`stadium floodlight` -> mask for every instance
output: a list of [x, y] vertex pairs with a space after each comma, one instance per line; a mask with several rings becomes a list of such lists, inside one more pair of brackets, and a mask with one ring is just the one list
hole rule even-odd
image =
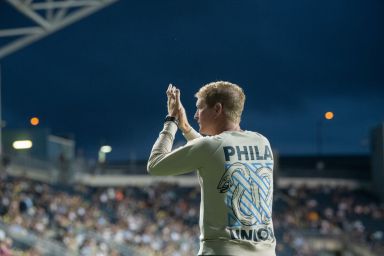
[[334, 117], [334, 113], [330, 111], [326, 112], [324, 115], [325, 119], [330, 120], [332, 120]]
[[108, 145], [105, 145], [101, 147], [100, 150], [102, 152], [106, 154], [111, 152], [112, 151], [112, 147]]
[[40, 121], [38, 117], [32, 117], [30, 120], [30, 124], [33, 126], [35, 126], [39, 125]]
[[14, 141], [12, 145], [14, 149], [18, 150], [23, 149], [28, 149], [32, 148], [33, 144], [31, 140], [17, 140], [19, 141]]
[[101, 146], [99, 151], [98, 154], [98, 162], [101, 163], [105, 163], [106, 159], [106, 155], [112, 151], [112, 147], [108, 145], [105, 145]]

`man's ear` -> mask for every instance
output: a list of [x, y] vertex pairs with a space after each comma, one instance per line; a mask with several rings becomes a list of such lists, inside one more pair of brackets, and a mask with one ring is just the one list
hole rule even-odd
[[219, 102], [215, 104], [214, 107], [215, 113], [218, 115], [222, 113], [223, 111], [223, 105]]

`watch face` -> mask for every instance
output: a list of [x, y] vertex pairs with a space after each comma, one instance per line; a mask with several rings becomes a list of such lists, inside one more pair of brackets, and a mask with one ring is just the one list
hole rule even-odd
[[174, 121], [175, 119], [175, 117], [169, 116], [168, 116], [164, 119], [167, 121]]

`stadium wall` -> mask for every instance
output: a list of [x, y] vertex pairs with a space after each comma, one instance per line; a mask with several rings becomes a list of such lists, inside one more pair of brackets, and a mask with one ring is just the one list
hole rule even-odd
[[[196, 176], [170, 176], [168, 177], [160, 176], [130, 175], [84, 175], [80, 177], [77, 182], [87, 185], [99, 187], [108, 186], [145, 186], [161, 182], [177, 184], [181, 186], [188, 187], [198, 186], [198, 180]], [[313, 178], [290, 178], [280, 177], [276, 185], [280, 188], [285, 188], [291, 186], [297, 186], [316, 187], [321, 185], [330, 187], [343, 186], [354, 189], [364, 187], [369, 187], [370, 183], [355, 180], [341, 179]]]

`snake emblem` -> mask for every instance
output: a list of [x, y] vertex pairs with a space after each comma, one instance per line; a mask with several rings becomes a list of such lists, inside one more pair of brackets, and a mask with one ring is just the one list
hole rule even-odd
[[222, 177], [217, 187], [220, 193], [227, 193], [227, 197], [230, 197], [228, 205], [234, 215], [242, 225], [251, 226], [258, 224], [269, 224], [271, 220], [272, 191], [272, 170], [267, 167], [263, 167], [259, 168], [255, 171], [250, 170], [248, 166], [242, 163], [237, 162], [228, 167]]

